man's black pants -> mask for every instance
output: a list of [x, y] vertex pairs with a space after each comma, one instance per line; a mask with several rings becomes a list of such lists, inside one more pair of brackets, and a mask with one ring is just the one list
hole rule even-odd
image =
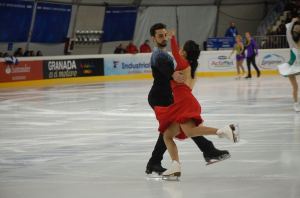
[[253, 54], [252, 56], [246, 58], [248, 70], [248, 77], [251, 77], [251, 62], [257, 72], [258, 76], [260, 73], [260, 71], [257, 66], [255, 60], [255, 56], [257, 55]]
[[[149, 104], [152, 108], [154, 111], [154, 106], [162, 106], [166, 107], [169, 106], [174, 103], [173, 95], [169, 93], [164, 92], [164, 90], [151, 90], [149, 94], [148, 99]], [[164, 154], [167, 149], [163, 138], [163, 134], [159, 133], [159, 136], [153, 151], [152, 153], [152, 157], [150, 159], [148, 163], [152, 165], [157, 164], [161, 165], [161, 163]], [[202, 152], [208, 152], [214, 150], [215, 148], [212, 142], [208, 140], [202, 136], [197, 136], [199, 137], [193, 137], [192, 139], [196, 144]]]

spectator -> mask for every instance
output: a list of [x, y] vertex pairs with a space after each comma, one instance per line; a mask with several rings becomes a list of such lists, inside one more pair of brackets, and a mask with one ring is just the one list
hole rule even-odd
[[126, 48], [127, 53], [136, 54], [139, 52], [136, 46], [135, 46], [133, 41], [129, 41], [131, 42], [129, 44]]
[[282, 27], [278, 27], [276, 31], [278, 33], [276, 34], [280, 36], [281, 35], [285, 35], [285, 32], [280, 28]]
[[234, 22], [231, 22], [230, 24], [230, 28], [228, 28], [226, 32], [225, 37], [234, 37], [239, 34], [238, 33], [238, 32], [236, 28], [235, 29], [235, 25]]
[[268, 33], [267, 32], [267, 36], [271, 36], [274, 35], [273, 29], [270, 29]]
[[283, 19], [281, 22], [281, 26], [280, 24], [279, 27], [281, 29], [281, 33], [283, 33], [279, 35], [286, 35], [286, 29], [285, 22]]
[[300, 7], [300, 1], [298, 0], [296, 1], [295, 2], [295, 7], [298, 8]]
[[283, 10], [288, 11], [292, 11], [293, 8], [297, 6], [291, 1], [293, 0], [289, 0], [289, 2], [285, 5], [285, 9]]
[[114, 54], [124, 54], [128, 52], [124, 49], [124, 45], [122, 44], [121, 44], [115, 49]]
[[292, 19], [293, 18], [294, 18], [298, 16], [297, 8], [295, 6], [291, 12]]
[[29, 57], [31, 55], [30, 52], [31, 51], [26, 51], [23, 56], [24, 57]]
[[3, 57], [5, 57], [9, 56], [9, 53], [6, 52]]
[[30, 56], [35, 56], [35, 55], [34, 51], [30, 51]]
[[285, 24], [287, 24], [291, 22], [292, 21], [292, 17], [290, 11], [287, 15], [287, 17], [285, 21]]
[[150, 41], [148, 40], [146, 40], [145, 43], [140, 46], [140, 53], [151, 53], [152, 51], [150, 45], [149, 47]]
[[15, 52], [14, 55], [15, 57], [19, 57], [23, 55], [23, 49], [22, 48], [18, 48]]
[[0, 53], [0, 57], [3, 57], [4, 55], [1, 51]]
[[43, 56], [41, 51], [37, 51], [36, 56]]

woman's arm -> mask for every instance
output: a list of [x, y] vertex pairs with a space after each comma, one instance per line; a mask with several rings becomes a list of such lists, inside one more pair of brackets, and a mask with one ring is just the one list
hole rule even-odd
[[293, 48], [296, 43], [294, 41], [292, 37], [291, 32], [293, 26], [295, 22], [299, 20], [298, 18], [293, 18], [291, 22], [291, 23], [286, 24], [286, 34], [287, 40], [289, 44], [290, 49]]
[[228, 58], [230, 59], [231, 55], [234, 53], [236, 46], [236, 44], [235, 44], [233, 49], [231, 53]]
[[243, 56], [244, 48], [244, 47], [243, 43], [240, 43], [241, 49], [240, 57], [241, 56]]

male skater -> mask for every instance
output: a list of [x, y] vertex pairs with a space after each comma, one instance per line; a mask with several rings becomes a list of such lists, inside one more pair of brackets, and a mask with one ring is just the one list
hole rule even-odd
[[[180, 71], [174, 72], [174, 67], [173, 58], [166, 52], [166, 48], [168, 39], [167, 36], [166, 25], [161, 23], [157, 23], [152, 26], [150, 30], [150, 34], [153, 41], [155, 45], [151, 58], [151, 62], [152, 74], [154, 78], [153, 85], [149, 93], [148, 98], [149, 105], [154, 109], [155, 106], [162, 106], [166, 107], [174, 103], [174, 100], [170, 80], [174, 79], [176, 82], [183, 83], [186, 79], [186, 77], [182, 75]], [[156, 144], [146, 168], [146, 173], [150, 175], [153, 171], [161, 175], [166, 169], [161, 166], [161, 162], [164, 154], [167, 149], [163, 138], [163, 134], [159, 133], [159, 137]], [[228, 151], [221, 151], [215, 148], [212, 142], [201, 136], [198, 137], [194, 137], [192, 138], [202, 152], [206, 161], [209, 162], [213, 159], [216, 160], [223, 160], [229, 158], [230, 156]]]

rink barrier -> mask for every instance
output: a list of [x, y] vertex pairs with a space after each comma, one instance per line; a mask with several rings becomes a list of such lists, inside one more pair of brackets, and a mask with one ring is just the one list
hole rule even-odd
[[[152, 78], [150, 62], [151, 53], [133, 55], [129, 54], [121, 55], [81, 55], [42, 57], [21, 57], [18, 64], [8, 66], [5, 61], [0, 59], [0, 88], [21, 86], [61, 84], [88, 83], [106, 81], [129, 80], [150, 79]], [[235, 54], [229, 59], [228, 56], [232, 51], [208, 51], [202, 52], [199, 61], [199, 66], [197, 70], [197, 76], [204, 77], [237, 76]], [[289, 49], [275, 49], [270, 50], [259, 50], [259, 55], [256, 59], [257, 64], [261, 71], [262, 75], [273, 74], [279, 74], [277, 71], [277, 65], [288, 61], [289, 57]], [[243, 65], [247, 72], [246, 60], [244, 61]], [[252, 70], [252, 74], [255, 76], [256, 72]]]

